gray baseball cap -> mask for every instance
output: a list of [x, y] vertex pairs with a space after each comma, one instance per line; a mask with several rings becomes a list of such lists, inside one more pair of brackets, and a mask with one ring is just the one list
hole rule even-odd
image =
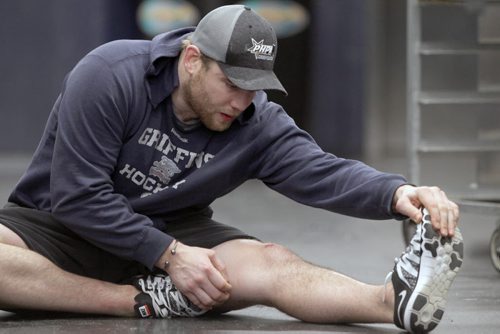
[[248, 7], [241, 5], [229, 5], [216, 8], [204, 16], [190, 37], [191, 42], [199, 48], [203, 54], [217, 61], [221, 69], [231, 82], [238, 87], [245, 90], [278, 90], [286, 94], [288, 94], [274, 73], [273, 68], [277, 53], [277, 38], [271, 24]]

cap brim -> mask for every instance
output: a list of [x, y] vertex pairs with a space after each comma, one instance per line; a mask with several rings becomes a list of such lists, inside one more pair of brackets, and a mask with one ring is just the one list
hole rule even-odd
[[280, 91], [286, 95], [289, 95], [273, 71], [269, 70], [265, 70], [243, 67], [232, 66], [219, 62], [218, 63], [221, 69], [231, 82], [238, 87], [242, 89], [254, 91], [259, 90], [276, 90]]

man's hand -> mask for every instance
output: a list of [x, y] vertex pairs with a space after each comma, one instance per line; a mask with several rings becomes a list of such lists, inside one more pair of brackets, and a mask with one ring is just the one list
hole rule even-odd
[[421, 206], [427, 208], [431, 216], [431, 221], [434, 228], [437, 231], [443, 236], [453, 236], [459, 219], [459, 209], [457, 204], [449, 200], [444, 192], [437, 187], [416, 187], [409, 185], [403, 185], [396, 190], [393, 200], [393, 208], [394, 212], [407, 216], [414, 221], [418, 223], [423, 219], [422, 214], [420, 210]]
[[155, 265], [163, 270], [165, 261], [169, 262], [167, 272], [178, 290], [184, 294], [191, 302], [202, 309], [208, 310], [227, 301], [230, 295], [231, 287], [227, 279], [227, 274], [224, 264], [217, 257], [214, 250], [195, 247], [191, 247], [178, 242], [175, 251], [175, 255], [171, 254], [172, 243]]

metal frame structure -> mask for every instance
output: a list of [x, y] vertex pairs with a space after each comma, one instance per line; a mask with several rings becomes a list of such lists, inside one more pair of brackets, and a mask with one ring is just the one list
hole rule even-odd
[[[450, 142], [433, 142], [422, 137], [422, 107], [437, 105], [455, 107], [459, 105], [466, 105], [474, 113], [474, 106], [491, 106], [491, 110], [496, 109], [500, 112], [500, 89], [486, 92], [479, 90], [467, 92], [459, 91], [422, 91], [422, 61], [423, 57], [431, 56], [478, 55], [482, 52], [500, 52], [500, 42], [486, 44], [478, 42], [473, 45], [452, 41], [428, 42], [422, 40], [422, 23], [421, 10], [423, 6], [462, 6], [475, 11], [479, 14], [484, 6], [493, 5], [500, 5], [500, 1], [470, 0], [407, 0], [407, 156], [410, 181], [415, 184], [422, 184], [422, 157], [429, 154], [441, 155], [448, 154], [468, 154], [478, 156], [482, 154], [500, 154], [500, 141], [480, 142], [474, 141], [454, 143]], [[479, 189], [469, 188], [464, 191], [450, 194], [453, 199], [457, 201], [462, 211], [489, 215], [497, 218], [498, 227], [493, 234], [490, 241], [491, 259], [494, 267], [500, 272], [500, 187], [494, 185], [490, 187], [486, 186]], [[414, 230], [414, 224], [406, 221], [402, 228], [405, 241], [409, 242]]]

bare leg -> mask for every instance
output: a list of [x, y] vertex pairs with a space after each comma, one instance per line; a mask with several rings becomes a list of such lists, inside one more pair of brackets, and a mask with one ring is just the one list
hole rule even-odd
[[138, 292], [132, 285], [118, 285], [79, 276], [63, 271], [41, 255], [27, 249], [23, 241], [15, 233], [0, 224], [0, 309], [30, 309], [113, 315], [122, 316], [134, 316], [134, 297]]
[[8, 228], [1, 224], [0, 225], [0, 243], [16, 246], [27, 249], [28, 248], [26, 244], [24, 242], [18, 235]]
[[243, 240], [235, 240], [219, 245], [215, 249], [219, 257], [226, 265], [230, 282], [233, 288], [230, 300], [223, 306], [223, 310], [237, 309], [251, 305], [262, 304], [275, 307], [288, 314], [301, 320], [313, 322], [341, 323], [345, 322], [358, 323], [386, 323], [393, 322], [393, 315], [394, 299], [392, 285], [388, 285], [386, 292], [383, 286], [368, 285], [327, 269], [321, 268], [307, 263], [285, 248], [274, 244], [263, 244], [255, 241]]
[[[309, 264], [281, 246], [245, 240], [233, 240], [220, 245], [215, 248], [219, 257], [225, 264], [233, 289], [230, 300], [220, 309], [224, 311], [259, 304], [272, 306], [303, 321], [318, 322], [391, 322], [393, 310], [393, 291], [390, 285], [387, 290], [386, 303], [382, 302], [384, 291], [383, 287], [367, 285], [332, 271]], [[0, 233], [0, 308], [13, 308], [47, 310], [125, 316], [133, 316], [134, 297], [138, 292], [133, 286], [113, 284], [79, 276], [63, 271], [41, 255], [26, 249], [21, 239], [3, 226]], [[18, 245], [12, 247], [8, 242]]]

